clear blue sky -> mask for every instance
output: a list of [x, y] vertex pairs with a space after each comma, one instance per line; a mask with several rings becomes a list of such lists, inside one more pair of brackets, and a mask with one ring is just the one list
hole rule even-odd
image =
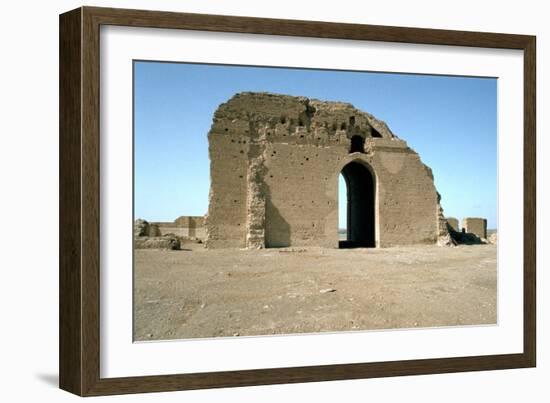
[[[497, 79], [403, 74], [334, 71], [173, 63], [135, 62], [135, 122], [135, 216], [152, 221], [171, 221], [181, 215], [203, 215], [208, 211], [209, 165], [207, 136], [215, 108], [239, 91], [263, 91], [321, 99], [348, 102], [386, 122], [394, 133], [419, 153], [423, 162], [432, 168], [446, 215], [457, 217], [479, 216], [488, 218], [488, 228], [496, 228], [497, 178], [496, 154], [497, 150]], [[340, 227], [345, 227], [345, 185], [340, 184]]]

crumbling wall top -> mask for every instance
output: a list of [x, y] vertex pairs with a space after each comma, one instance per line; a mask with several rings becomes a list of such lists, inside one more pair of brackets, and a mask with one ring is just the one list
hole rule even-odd
[[[235, 95], [216, 110], [211, 133], [230, 134], [241, 135], [245, 133], [252, 138], [263, 135], [272, 138], [296, 134], [304, 136], [311, 135], [321, 139], [335, 138], [344, 135], [348, 138], [358, 134], [365, 139], [370, 138], [398, 139], [383, 121], [376, 119], [373, 115], [359, 110], [349, 103], [339, 102], [323, 101], [301, 97], [261, 92], [242, 92]], [[247, 122], [248, 127], [243, 127], [243, 122]], [[272, 130], [267, 133], [261, 129]]]

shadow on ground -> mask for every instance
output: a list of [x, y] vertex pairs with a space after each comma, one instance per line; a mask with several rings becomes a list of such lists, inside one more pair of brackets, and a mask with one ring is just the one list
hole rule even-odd
[[50, 386], [57, 388], [59, 387], [59, 377], [57, 373], [38, 373], [40, 374], [35, 374], [35, 377], [44, 383]]

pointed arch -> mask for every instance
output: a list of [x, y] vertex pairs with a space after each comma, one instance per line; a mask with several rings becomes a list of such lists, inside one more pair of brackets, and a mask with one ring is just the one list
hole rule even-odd
[[345, 241], [341, 241], [339, 245], [343, 248], [350, 247], [376, 247], [376, 190], [375, 177], [372, 171], [363, 161], [357, 160], [353, 160], [345, 165], [342, 169], [341, 173], [346, 184], [347, 222], [347, 233]]

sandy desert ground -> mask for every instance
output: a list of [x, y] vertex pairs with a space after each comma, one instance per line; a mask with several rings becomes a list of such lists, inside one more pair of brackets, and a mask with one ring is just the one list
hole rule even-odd
[[150, 340], [207, 337], [229, 337], [334, 331], [466, 325], [495, 324], [497, 320], [497, 270], [495, 245], [464, 245], [454, 248], [431, 246], [401, 247], [381, 249], [343, 249], [297, 248], [254, 250], [206, 250], [201, 244], [185, 244], [182, 251], [135, 250], [134, 340]]

